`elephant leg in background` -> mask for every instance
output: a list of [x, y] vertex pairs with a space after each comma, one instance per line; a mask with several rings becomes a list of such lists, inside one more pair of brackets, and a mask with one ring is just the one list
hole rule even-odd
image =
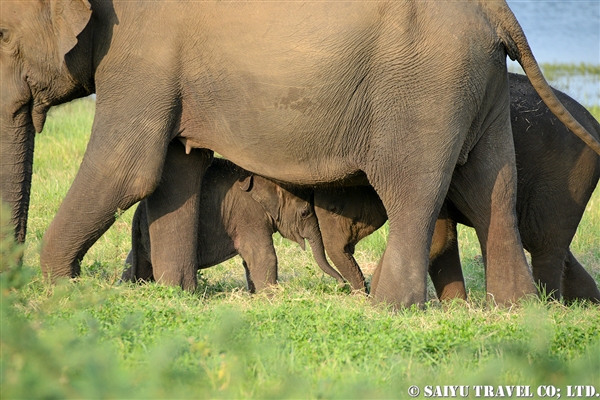
[[[571, 174], [575, 169], [572, 160], [580, 160], [569, 147], [563, 151], [564, 161], [548, 161], [544, 164], [538, 163], [542, 166], [550, 166], [545, 170], [539, 170], [537, 175], [530, 174], [524, 178], [529, 184], [525, 193], [521, 193], [524, 199], [519, 199], [519, 228], [525, 249], [531, 254], [533, 279], [541, 291], [550, 299], [559, 300], [563, 295], [567, 301], [577, 299], [592, 299], [599, 294], [595, 281], [572, 255], [569, 248], [594, 186], [586, 183], [590, 170], [580, 169], [579, 174]], [[566, 172], [562, 174], [550, 175], [555, 171]], [[571, 180], [570, 176], [578, 176]], [[532, 169], [528, 168], [523, 174]], [[547, 171], [549, 175], [542, 175]]]
[[564, 301], [568, 303], [578, 299], [581, 300], [588, 300], [595, 303], [600, 303], [600, 292], [596, 283], [593, 278], [578, 261], [569, 250], [565, 259], [565, 267], [563, 275], [562, 288], [562, 296]]
[[[489, 299], [499, 305], [514, 302], [521, 296], [536, 293], [520, 238], [515, 210], [516, 194], [516, 173], [514, 151], [509, 118], [497, 117], [492, 121], [484, 134], [470, 153], [467, 164], [456, 167], [448, 197], [473, 224], [479, 239], [486, 268], [486, 289]], [[494, 149], [495, 157], [489, 157], [489, 149]]]
[[137, 282], [141, 281], [148, 282], [154, 281], [153, 270], [150, 261], [140, 255], [136, 249], [132, 244], [132, 248], [126, 260], [126, 264], [130, 264], [123, 272], [121, 276], [121, 281], [130, 282]]
[[157, 282], [172, 285], [177, 285], [186, 290], [194, 291], [197, 287], [198, 251], [197, 251], [199, 196], [202, 178], [206, 170], [212, 161], [212, 151], [206, 150], [193, 150], [187, 155], [184, 145], [176, 140], [169, 144], [160, 184], [148, 198], [146, 202], [151, 248], [151, 261], [153, 268], [153, 275]]
[[[122, 281], [136, 282], [141, 281], [149, 282], [154, 281], [152, 265], [149, 258], [151, 254], [148, 254], [147, 249], [150, 244], [145, 242], [147, 237], [148, 227], [146, 201], [142, 201], [137, 205], [132, 221], [132, 247], [126, 259], [125, 263], [130, 265], [124, 271], [121, 277]], [[142, 235], [145, 229], [145, 239]]]
[[321, 207], [314, 207], [322, 234], [323, 243], [327, 253], [331, 260], [344, 278], [348, 281], [354, 290], [366, 291], [365, 278], [353, 255], [355, 248], [355, 244], [367, 234], [354, 241], [351, 234], [345, 228], [350, 228], [348, 225], [352, 224], [352, 220], [340, 216]]
[[[131, 258], [138, 257], [135, 268], [131, 265], [124, 270], [121, 277], [121, 281], [130, 282], [137, 282], [141, 281], [146, 282], [150, 282], [154, 281], [153, 272], [152, 266], [150, 262], [142, 257], [137, 256], [132, 254]], [[133, 248], [131, 252], [133, 254]]]
[[552, 243], [546, 244], [541, 243], [541, 247], [527, 248], [531, 255], [532, 265], [532, 272], [534, 281], [539, 287], [539, 291], [550, 299], [559, 300], [561, 296], [562, 291], [563, 271], [568, 250], [563, 247], [557, 246]]
[[0, 140], [0, 200], [12, 207], [11, 223], [15, 228], [14, 232], [17, 243], [25, 243], [28, 213], [30, 202], [34, 152], [35, 132], [32, 125], [20, 124], [16, 128], [5, 121], [5, 114], [0, 112], [0, 125], [1, 129]]
[[352, 289], [364, 292], [368, 291], [367, 290], [364, 276], [354, 257], [355, 245], [353, 242], [340, 247], [337, 242], [333, 244], [330, 237], [323, 235], [325, 247], [330, 258], [341, 274], [351, 285]]
[[244, 259], [242, 262], [245, 272], [247, 284], [248, 291], [251, 293], [256, 293], [256, 287], [252, 279], [253, 279], [250, 271], [248, 265]]
[[[448, 227], [450, 234], [440, 239], [446, 242], [443, 246], [439, 245], [440, 249], [440, 253], [431, 254], [432, 260], [429, 266], [429, 274], [434, 286], [439, 300], [443, 301], [457, 299], [467, 300], [465, 285], [459, 253], [457, 238], [456, 224], [447, 219], [446, 222], [451, 225]], [[434, 250], [438, 234], [440, 219], [438, 219], [433, 237], [432, 250]], [[446, 229], [445, 225], [440, 229]]]
[[367, 289], [364, 276], [354, 257], [355, 247], [357, 243], [380, 228], [386, 222], [387, 217], [384, 207], [376, 193], [370, 186], [356, 186], [352, 187], [319, 189], [315, 190], [315, 212], [321, 229], [323, 241], [327, 253], [344, 278], [349, 282], [354, 290], [366, 292]]
[[256, 235], [256, 233], [251, 233], [247, 238], [239, 240], [240, 244], [238, 251], [243, 260], [243, 264], [246, 272], [248, 290], [252, 293], [263, 290], [269, 287], [277, 284], [278, 270], [278, 261], [271, 235]]

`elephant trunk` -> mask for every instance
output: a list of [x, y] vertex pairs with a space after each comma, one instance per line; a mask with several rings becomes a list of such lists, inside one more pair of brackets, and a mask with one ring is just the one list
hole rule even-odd
[[11, 223], [15, 229], [15, 238], [20, 243], [25, 242], [30, 195], [34, 149], [35, 131], [29, 116], [21, 116], [30, 120], [22, 124], [8, 123], [7, 119], [3, 116], [0, 122], [0, 194], [2, 201], [8, 204], [12, 210]]
[[311, 228], [311, 232], [306, 237], [313, 253], [313, 255], [318, 265], [324, 272], [332, 277], [342, 284], [345, 282], [344, 278], [330, 265], [326, 258], [324, 246], [321, 233], [318, 226]]

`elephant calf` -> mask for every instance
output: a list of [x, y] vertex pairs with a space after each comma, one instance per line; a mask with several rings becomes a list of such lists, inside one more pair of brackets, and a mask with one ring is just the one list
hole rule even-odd
[[[249, 289], [251, 293], [277, 283], [277, 259], [272, 237], [275, 232], [279, 232], [282, 236], [296, 242], [304, 249], [305, 238], [309, 242], [315, 258], [322, 270], [342, 283], [344, 279], [329, 265], [325, 256], [321, 235], [308, 190], [293, 193], [265, 178], [251, 174], [226, 160], [216, 158], [208, 169], [202, 183], [200, 198], [200, 213], [198, 245], [199, 268], [203, 269], [222, 263], [238, 254], [242, 257]], [[132, 225], [132, 249], [127, 258], [130, 267], [125, 270], [121, 278], [126, 281], [154, 280], [151, 260], [150, 239], [145, 201], [141, 201], [135, 212]], [[177, 232], [177, 226], [172, 226], [173, 233]]]
[[[509, 73], [511, 104], [511, 119], [518, 174], [516, 209], [519, 220], [519, 229], [524, 246], [531, 254], [533, 278], [550, 296], [563, 297], [565, 301], [583, 299], [600, 302], [600, 292], [594, 280], [574, 257], [569, 248], [588, 201], [594, 190], [600, 177], [600, 158], [560, 122], [541, 101], [526, 77]], [[315, 192], [315, 210], [319, 221], [326, 250], [334, 264], [354, 289], [365, 290], [364, 277], [353, 256], [355, 245], [384, 224], [387, 218], [385, 210], [375, 191], [371, 187], [322, 188]], [[456, 240], [456, 222], [472, 226], [471, 222], [447, 199], [436, 225], [430, 256], [431, 261], [429, 272], [440, 299], [467, 298]], [[567, 95], [555, 90], [562, 103], [597, 139], [600, 135], [600, 126], [585, 108]], [[460, 194], [451, 185], [449, 198]]]

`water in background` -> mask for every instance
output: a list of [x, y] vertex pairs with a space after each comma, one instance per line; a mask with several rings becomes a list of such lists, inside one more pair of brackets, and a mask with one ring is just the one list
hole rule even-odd
[[[539, 63], [579, 64], [583, 63], [600, 66], [600, 0], [572, 0], [568, 1], [546, 0], [506, 0], [520, 23], [528, 39], [531, 48]], [[600, 105], [600, 75], [596, 74], [568, 74], [553, 78], [550, 83], [585, 105]], [[511, 71], [520, 71], [518, 64], [511, 61], [508, 66]]]
[[[600, 0], [507, 0], [508, 5], [516, 16], [524, 31], [536, 59], [540, 63], [580, 64], [585, 63], [600, 67]], [[579, 74], [557, 77], [549, 80], [552, 86], [566, 93], [584, 105], [600, 105], [600, 74]], [[518, 63], [507, 58], [509, 71], [523, 73]]]

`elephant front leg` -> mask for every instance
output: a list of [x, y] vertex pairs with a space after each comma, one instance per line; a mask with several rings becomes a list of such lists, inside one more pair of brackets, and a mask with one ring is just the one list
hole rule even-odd
[[161, 181], [158, 187], [148, 198], [146, 202], [151, 246], [151, 260], [154, 279], [160, 283], [181, 287], [185, 290], [194, 291], [197, 286], [196, 272], [198, 268], [197, 249], [198, 238], [199, 212], [199, 202], [201, 182], [204, 173], [212, 161], [212, 152], [208, 150], [192, 150], [190, 154], [186, 154], [184, 146], [178, 141], [174, 141], [169, 144]]
[[345, 218], [327, 210], [325, 208], [316, 206], [315, 210], [321, 231], [322, 238], [325, 249], [331, 260], [341, 274], [351, 285], [353, 290], [366, 291], [366, 285], [364, 276], [354, 257], [355, 243], [372, 232], [370, 232], [354, 241], [350, 234], [347, 232], [353, 221], [349, 218]]
[[136, 152], [129, 143], [114, 144], [109, 150], [102, 147], [108, 139], [98, 133], [96, 127], [93, 132], [81, 166], [67, 195], [44, 236], [40, 257], [40, 263], [43, 275], [53, 281], [62, 277], [77, 277], [80, 273], [80, 263], [87, 251], [108, 228], [112, 225], [119, 210], [124, 210], [150, 194], [159, 181], [163, 155], [163, 150], [159, 144], [146, 153], [147, 157], [135, 157]]
[[331, 259], [334, 264], [338, 269], [343, 277], [351, 284], [353, 290], [364, 292], [368, 291], [367, 290], [364, 276], [354, 256], [354, 245], [349, 245], [342, 247], [338, 247], [333, 245], [328, 252]]
[[137, 62], [133, 68], [127, 65], [112, 70], [109, 76], [98, 77], [96, 110], [92, 132], [84, 157], [74, 182], [44, 237], [40, 261], [43, 273], [51, 278], [77, 276], [80, 271], [79, 263], [87, 251], [112, 224], [118, 211], [127, 209], [140, 200], [148, 196], [159, 186], [165, 167], [165, 162], [170, 141], [180, 122], [179, 99], [175, 96], [177, 83], [173, 77], [152, 75], [148, 80], [153, 85], [133, 90], [127, 83], [141, 71], [153, 71], [157, 69]]
[[256, 234], [251, 234], [248, 240], [243, 240], [239, 247], [238, 251], [243, 260], [249, 291], [253, 293], [260, 291], [277, 284], [278, 268], [278, 262], [271, 236], [265, 237], [260, 236], [256, 238]]

